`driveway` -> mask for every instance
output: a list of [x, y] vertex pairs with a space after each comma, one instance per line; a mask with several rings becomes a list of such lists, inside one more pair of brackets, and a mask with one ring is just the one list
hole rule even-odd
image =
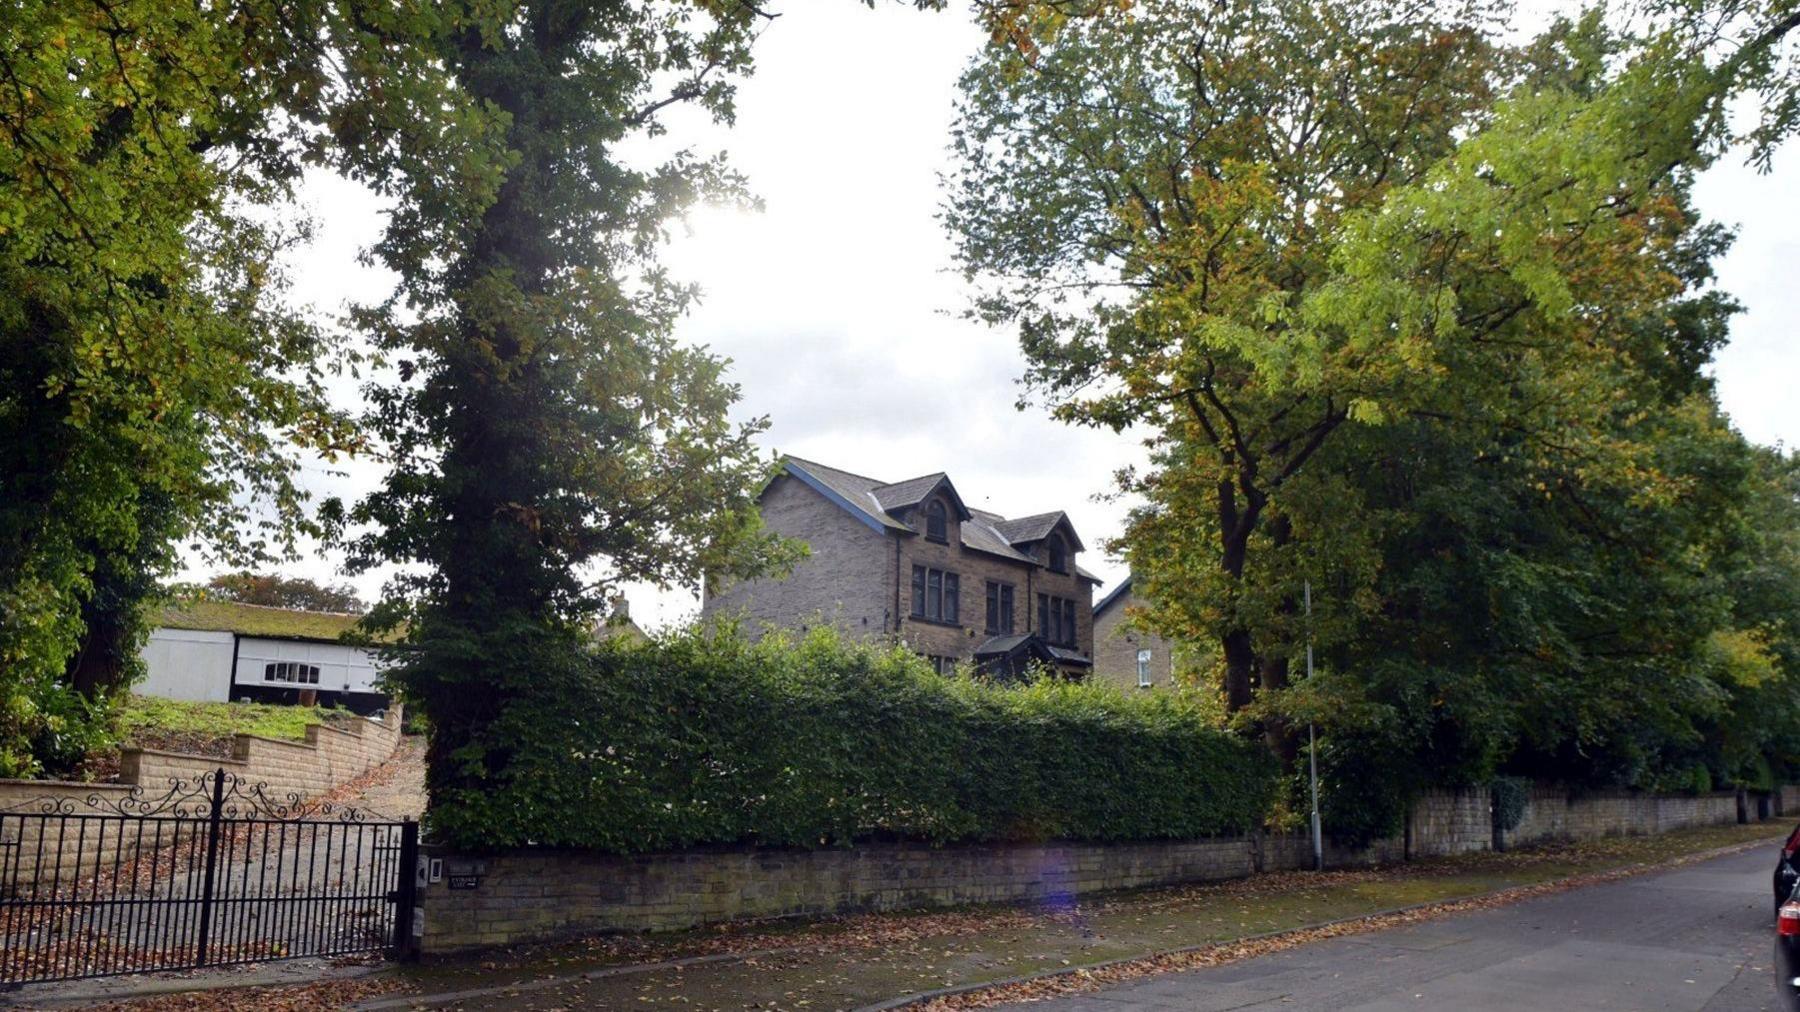
[[[334, 812], [291, 821], [270, 820], [244, 808], [253, 821], [229, 822], [216, 850], [208, 953], [216, 961], [357, 952], [381, 947], [391, 930], [389, 894], [397, 878], [401, 832], [387, 820], [419, 816], [425, 801], [422, 744], [408, 737], [387, 761], [333, 793]], [[85, 870], [81, 884], [26, 896], [0, 910], [0, 979], [124, 972], [133, 968], [177, 966], [196, 960], [207, 857], [202, 819], [115, 819], [55, 827], [52, 833], [98, 841], [108, 834], [139, 842], [139, 858]], [[32, 984], [26, 990], [50, 995], [87, 989], [102, 995], [115, 986], [105, 981], [91, 985], [68, 983]], [[363, 812], [365, 822], [338, 818], [346, 807]]]
[[1093, 993], [1005, 1007], [1016, 1012], [1121, 1012], [1126, 1009], [1181, 1009], [1196, 1012], [1277, 1009], [1391, 1010], [1645, 1009], [1688, 1010], [1754, 1010], [1779, 1008], [1773, 982], [1773, 917], [1769, 889], [1773, 851], [1759, 848], [1674, 870], [1580, 889], [1400, 929], [1340, 938], [1222, 966], [1143, 979]]

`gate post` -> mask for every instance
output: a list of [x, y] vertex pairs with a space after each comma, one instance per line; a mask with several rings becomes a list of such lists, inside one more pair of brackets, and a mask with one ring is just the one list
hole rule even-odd
[[399, 866], [399, 880], [392, 896], [396, 905], [394, 928], [393, 954], [396, 959], [409, 962], [419, 958], [420, 947], [414, 935], [416, 924], [415, 918], [419, 879], [419, 823], [409, 819], [402, 823]]
[[225, 772], [222, 767], [215, 771], [208, 824], [207, 843], [207, 853], [200, 913], [196, 965], [205, 966], [208, 962], [208, 948], [214, 898], [216, 861], [219, 843]]

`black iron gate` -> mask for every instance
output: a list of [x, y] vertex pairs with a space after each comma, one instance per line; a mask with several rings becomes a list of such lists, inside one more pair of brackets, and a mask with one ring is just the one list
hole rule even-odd
[[405, 956], [411, 948], [419, 828], [413, 821], [372, 821], [361, 810], [303, 802], [297, 795], [275, 802], [261, 784], [251, 786], [222, 768], [193, 783], [177, 781], [161, 796], [147, 798], [139, 787], [122, 798], [47, 798], [0, 814], [0, 983], [11, 984], [383, 950]]

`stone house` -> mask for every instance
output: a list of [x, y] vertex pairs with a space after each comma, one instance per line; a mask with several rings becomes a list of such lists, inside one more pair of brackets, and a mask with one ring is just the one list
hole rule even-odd
[[1065, 513], [1059, 511], [1012, 519], [967, 506], [943, 472], [890, 483], [789, 456], [758, 497], [764, 523], [774, 532], [808, 543], [811, 553], [784, 579], [758, 579], [705, 588], [702, 620], [737, 617], [745, 620], [751, 634], [771, 627], [800, 629], [823, 620], [856, 637], [894, 637], [943, 669], [968, 660], [993, 673], [1014, 677], [1036, 661], [1082, 678], [1093, 668], [1093, 591], [1099, 581], [1075, 562], [1084, 546]]
[[1095, 677], [1106, 680], [1125, 688], [1167, 688], [1173, 686], [1175, 665], [1175, 642], [1136, 627], [1129, 615], [1132, 606], [1141, 602], [1132, 592], [1132, 578], [1128, 576], [1105, 595], [1094, 609]]

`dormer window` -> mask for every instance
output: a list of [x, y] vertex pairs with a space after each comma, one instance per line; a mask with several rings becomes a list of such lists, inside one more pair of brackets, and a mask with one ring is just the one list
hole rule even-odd
[[1068, 572], [1068, 564], [1066, 547], [1060, 536], [1052, 535], [1047, 542], [1048, 567], [1052, 572], [1063, 573]]
[[926, 537], [931, 540], [941, 542], [947, 541], [947, 510], [942, 500], [934, 500], [926, 507]]

